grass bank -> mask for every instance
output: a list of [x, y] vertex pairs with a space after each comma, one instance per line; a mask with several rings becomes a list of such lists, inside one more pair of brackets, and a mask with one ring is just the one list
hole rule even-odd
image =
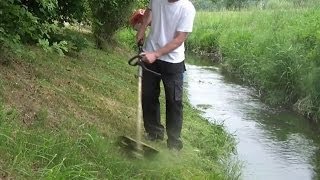
[[316, 121], [320, 119], [320, 22], [320, 8], [307, 9], [301, 8], [300, 9], [280, 10], [282, 9], [274, 10], [230, 12], [198, 12], [195, 23], [195, 29], [189, 38], [188, 43], [188, 48], [199, 54], [206, 54], [223, 63], [223, 69], [235, 75], [256, 88], [262, 99], [273, 105], [283, 105], [292, 107], [299, 112]]
[[[199, 112], [194, 109], [185, 101], [185, 120], [182, 134], [185, 147], [178, 155], [167, 150], [165, 142], [150, 144], [162, 151], [158, 156], [150, 160], [129, 159], [117, 144], [117, 137], [121, 135], [135, 136], [137, 80], [134, 76], [136, 69], [127, 65], [127, 59], [133, 55], [132, 51], [121, 45], [111, 47], [106, 51], [101, 51], [94, 48], [91, 40], [90, 46], [80, 53], [71, 57], [48, 53], [34, 46], [25, 46], [22, 50], [22, 56], [14, 58], [8, 63], [0, 64], [0, 179], [235, 179], [240, 172], [228, 163], [228, 158], [234, 149], [235, 143], [233, 138], [224, 130], [223, 126], [210, 124], [199, 116]], [[90, 34], [86, 34], [88, 39], [92, 39]]]

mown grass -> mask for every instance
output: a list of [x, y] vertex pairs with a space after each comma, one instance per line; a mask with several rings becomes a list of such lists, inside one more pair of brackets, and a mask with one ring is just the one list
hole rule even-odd
[[[97, 50], [92, 43], [84, 51], [72, 57], [66, 56], [62, 57], [51, 53], [46, 53], [37, 47], [29, 46], [24, 47], [22, 57], [14, 59], [8, 64], [0, 66], [0, 179], [134, 179], [236, 179], [240, 173], [238, 169], [227, 163], [230, 156], [234, 150], [235, 144], [233, 137], [225, 131], [223, 126], [210, 124], [200, 116], [198, 112], [185, 101], [185, 120], [182, 134], [185, 148], [177, 154], [166, 149], [166, 142], [150, 143], [160, 150], [160, 154], [153, 159], [133, 159], [127, 156], [117, 144], [118, 136], [125, 135], [135, 137], [136, 131], [136, 106], [137, 80], [134, 76], [136, 69], [127, 65], [127, 59], [133, 55], [132, 51], [121, 45], [111, 47], [106, 51]], [[92, 39], [89, 33], [86, 38]]]
[[195, 24], [195, 29], [189, 38], [188, 43], [188, 48], [198, 53], [203, 53], [210, 54], [223, 63], [223, 69], [239, 77], [244, 81], [255, 87], [263, 99], [270, 104], [277, 105], [293, 106], [298, 111], [315, 120], [320, 119], [320, 76], [319, 78], [320, 65], [319, 61], [320, 57], [320, 11], [317, 7], [308, 9], [304, 8], [286, 10], [282, 9], [261, 11], [257, 10], [237, 12], [198, 12]]

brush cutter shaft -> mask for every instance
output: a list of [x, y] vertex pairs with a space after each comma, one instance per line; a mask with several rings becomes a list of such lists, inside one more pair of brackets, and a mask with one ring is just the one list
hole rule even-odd
[[[140, 55], [133, 56], [128, 62], [129, 65], [134, 66], [138, 66], [138, 85], [137, 114], [137, 129], [136, 140], [133, 139], [125, 136], [122, 136], [120, 141], [122, 145], [132, 150], [138, 154], [149, 155], [155, 154], [159, 152], [158, 151], [152, 147], [145, 144], [141, 142], [141, 137], [142, 131], [141, 133], [142, 126], [141, 128], [143, 116], [142, 115], [142, 86], [143, 70], [145, 70], [155, 74], [156, 75], [160, 76], [162, 75], [147, 68], [146, 68], [142, 60], [142, 56]], [[139, 53], [143, 52], [142, 51], [142, 45], [138, 44], [139, 49]]]
[[138, 99], [137, 116], [137, 132], [136, 136], [137, 140], [137, 150], [142, 150], [141, 138], [141, 132], [142, 116], [142, 85], [142, 69], [143, 68], [139, 67], [138, 72]]

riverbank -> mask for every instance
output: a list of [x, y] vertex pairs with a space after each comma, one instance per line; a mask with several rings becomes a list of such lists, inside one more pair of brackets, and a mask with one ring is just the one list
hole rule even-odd
[[[201, 110], [204, 117], [210, 121], [215, 122], [222, 122], [228, 131], [233, 133], [237, 141], [237, 156], [242, 163], [242, 174], [241, 178], [247, 180], [268, 179], [281, 179], [285, 180], [298, 179], [310, 180], [313, 179], [319, 179], [319, 169], [320, 165], [319, 158], [319, 151], [320, 143], [319, 132], [315, 126], [311, 123], [306, 123], [307, 120], [293, 112], [279, 108], [273, 108], [265, 104], [256, 96], [256, 92], [250, 87], [238, 81], [238, 79], [231, 76], [227, 76], [221, 72], [219, 65], [215, 66], [208, 60], [211, 65], [206, 65], [207, 61], [198, 58], [193, 60], [198, 65], [192, 65], [188, 64], [185, 78], [187, 83], [186, 87], [190, 103]], [[189, 55], [188, 60], [193, 59]]]
[[292, 108], [298, 112], [317, 122], [320, 117], [320, 79], [319, 75], [320, 43], [319, 29], [320, 13], [319, 8], [307, 9], [299, 8], [301, 9], [279, 10], [259, 10], [235, 12], [198, 12], [196, 18], [194, 31], [190, 36], [187, 44], [189, 49], [199, 54], [204, 54], [208, 55], [215, 60], [221, 62], [224, 70], [236, 76], [255, 88], [259, 94], [260, 98], [269, 104], [277, 106], [284, 106]]
[[153, 160], [140, 160], [127, 158], [117, 145], [117, 138], [121, 135], [135, 136], [137, 80], [134, 76], [136, 69], [127, 65], [128, 58], [135, 54], [125, 45], [116, 45], [103, 51], [94, 48], [91, 34], [81, 34], [90, 40], [89, 46], [81, 52], [72, 56], [60, 56], [55, 53], [46, 53], [37, 47], [31, 46], [24, 46], [21, 53], [21, 57], [15, 57], [0, 66], [0, 179], [42, 179], [139, 179], [233, 179], [238, 176], [239, 170], [232, 167], [225, 163], [235, 147], [235, 142], [232, 136], [226, 132], [223, 126], [209, 123], [204, 119], [200, 117], [199, 112], [189, 105], [186, 97], [184, 102], [185, 112], [185, 120], [182, 134], [185, 147], [178, 155], [167, 150], [165, 141], [158, 143], [148, 143], [159, 149], [161, 153]]

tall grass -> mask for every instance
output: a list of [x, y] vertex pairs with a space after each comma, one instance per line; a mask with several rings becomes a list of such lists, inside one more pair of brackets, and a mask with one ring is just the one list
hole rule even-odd
[[206, 52], [220, 55], [223, 60], [223, 66], [225, 70], [231, 72], [253, 86], [256, 87], [262, 98], [269, 103], [275, 105], [293, 105], [300, 112], [315, 120], [320, 118], [320, 78], [319, 74], [320, 68], [320, 8], [307, 9], [303, 9], [254, 11], [232, 12], [198, 12], [196, 19], [195, 28], [188, 41], [188, 48], [198, 52]]
[[272, 10], [279, 9], [289, 9], [306, 8], [311, 8], [315, 6], [319, 5], [319, 1], [315, 0], [264, 0], [259, 2], [261, 8], [262, 7], [264, 9], [274, 9]]

